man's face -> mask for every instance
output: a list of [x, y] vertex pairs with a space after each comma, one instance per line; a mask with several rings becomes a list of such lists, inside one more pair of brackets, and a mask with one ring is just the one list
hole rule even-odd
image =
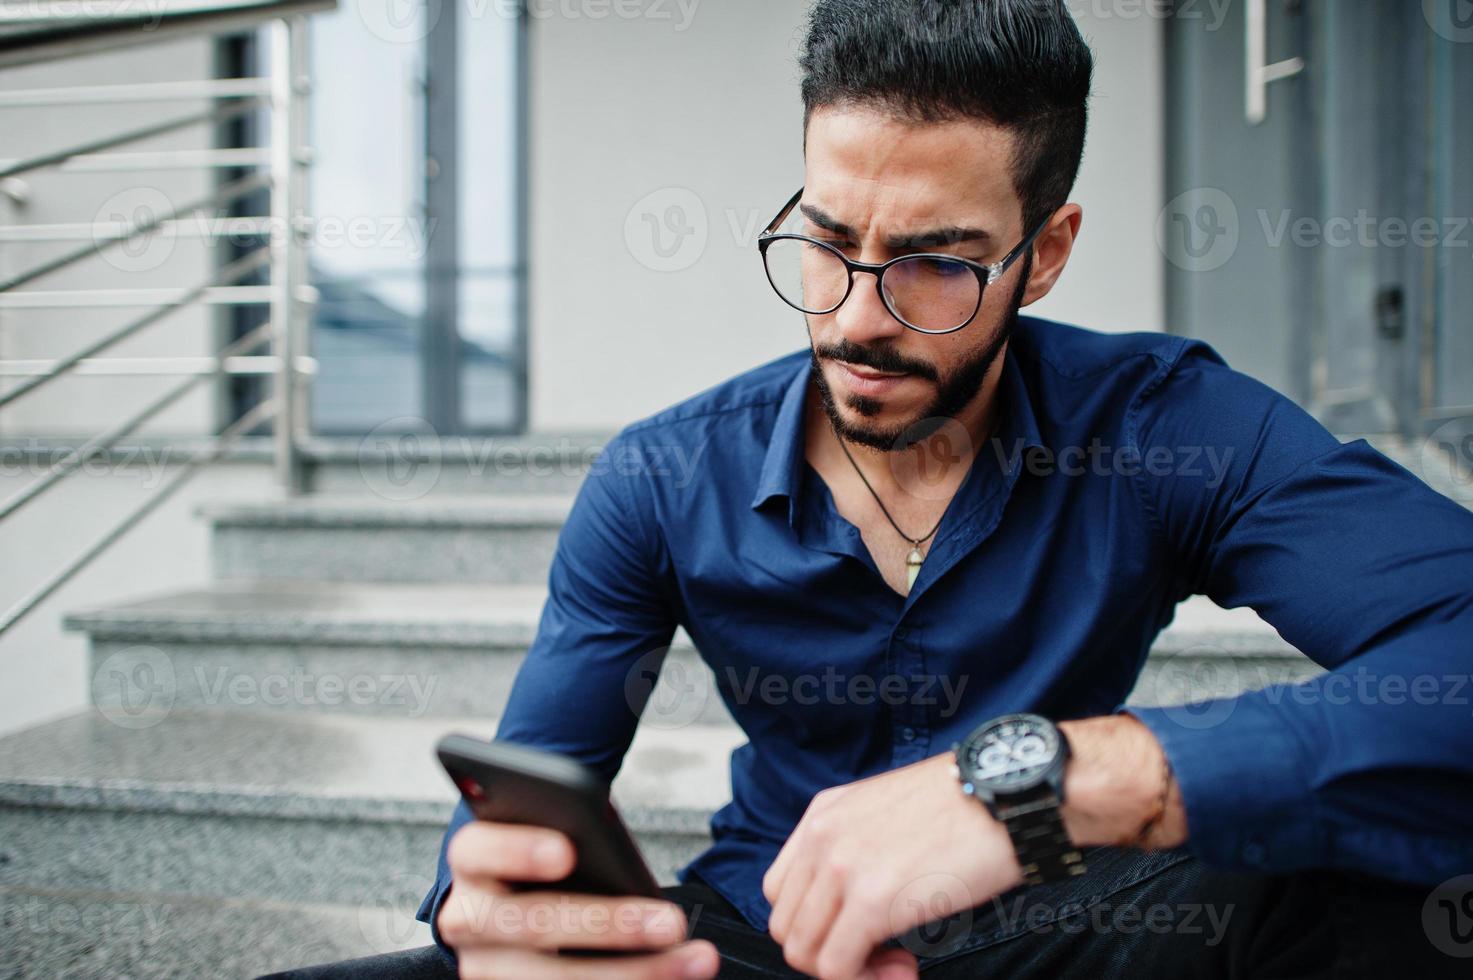
[[[1011, 180], [1013, 137], [1008, 131], [974, 120], [915, 125], [874, 109], [825, 107], [812, 112], [805, 140], [806, 180], [801, 204], [802, 233], [835, 245], [852, 259], [878, 264], [908, 252], [941, 252], [988, 264], [1000, 260], [1023, 236], [1021, 206]], [[824, 407], [839, 432], [850, 440], [884, 450], [898, 449], [938, 428], [973, 402], [991, 365], [1002, 351], [1026, 281], [1026, 260], [1020, 260], [997, 282], [984, 291], [981, 309], [967, 326], [950, 334], [927, 335], [906, 328], [888, 311], [878, 295], [873, 275], [855, 274], [853, 290], [837, 312], [806, 317]]]

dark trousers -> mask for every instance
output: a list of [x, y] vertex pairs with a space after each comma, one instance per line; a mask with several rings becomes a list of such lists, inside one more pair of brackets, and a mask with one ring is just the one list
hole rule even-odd
[[[1099, 847], [1085, 853], [1090, 872], [1070, 881], [1016, 889], [978, 907], [950, 914], [893, 941], [916, 954], [925, 980], [971, 980], [982, 977], [1035, 978], [1079, 977], [1100, 980], [1123, 976], [1177, 980], [1416, 980], [1473, 976], [1473, 959], [1451, 956], [1435, 915], [1423, 916], [1432, 889], [1331, 871], [1280, 875], [1230, 874], [1208, 870], [1181, 851], [1147, 853]], [[785, 965], [780, 947], [767, 933], [754, 930], [734, 907], [697, 877], [665, 888], [664, 895], [684, 907], [693, 937], [711, 940], [722, 954], [722, 980], [804, 976]], [[338, 978], [453, 978], [453, 963], [433, 947], [278, 974], [303, 980]]]

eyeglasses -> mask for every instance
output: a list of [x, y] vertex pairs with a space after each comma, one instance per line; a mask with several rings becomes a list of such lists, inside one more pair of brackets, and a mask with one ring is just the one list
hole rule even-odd
[[800, 188], [759, 236], [758, 243], [768, 280], [781, 299], [794, 308], [809, 314], [828, 314], [838, 309], [852, 292], [855, 271], [874, 274], [877, 292], [888, 311], [907, 328], [926, 334], [947, 334], [961, 329], [971, 322], [980, 308], [985, 287], [1000, 278], [1028, 249], [1047, 225], [1047, 218], [1000, 261], [987, 265], [956, 256], [937, 253], [911, 253], [880, 264], [853, 261], [832, 245], [803, 235], [775, 232], [800, 200], [804, 188]]

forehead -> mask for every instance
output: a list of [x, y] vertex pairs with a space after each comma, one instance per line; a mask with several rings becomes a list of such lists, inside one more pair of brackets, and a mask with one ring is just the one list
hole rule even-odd
[[858, 230], [892, 232], [943, 220], [953, 224], [963, 219], [1000, 232], [1021, 221], [1020, 205], [1012, 180], [1013, 133], [1001, 127], [972, 119], [927, 123], [910, 122], [878, 109], [857, 106], [823, 107], [811, 113], [805, 140], [805, 203], [814, 203]]

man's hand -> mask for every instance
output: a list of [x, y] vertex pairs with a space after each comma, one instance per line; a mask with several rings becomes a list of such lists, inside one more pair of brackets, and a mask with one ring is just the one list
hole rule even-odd
[[[474, 821], [460, 829], [450, 842], [447, 857], [453, 883], [438, 917], [439, 936], [458, 953], [460, 977], [535, 980], [549, 978], [608, 978], [612, 980], [689, 980], [714, 977], [720, 965], [715, 947], [706, 941], [684, 941], [687, 923], [680, 907], [671, 902], [637, 897], [611, 898], [541, 890], [513, 892], [507, 882], [558, 881], [570, 873], [576, 860], [572, 843], [565, 835], [543, 828]], [[590, 949], [652, 949], [648, 955], [572, 959], [555, 955], [559, 947]]]
[[[978, 802], [963, 795], [951, 768], [952, 754], [946, 754], [817, 794], [763, 880], [763, 891], [773, 907], [768, 927], [792, 967], [827, 980], [912, 980], [918, 976], [916, 958], [904, 950], [876, 948], [885, 940], [921, 924], [983, 903], [1023, 881], [1008, 831]], [[1064, 822], [1077, 846], [1129, 843], [1156, 810], [1168, 788], [1162, 752], [1147, 728], [1126, 715], [1061, 724], [1074, 750], [1065, 776]], [[1179, 797], [1172, 794], [1148, 844], [1170, 847], [1185, 840], [1186, 830]]]
[[763, 890], [773, 907], [768, 927], [792, 968], [829, 980], [863, 977], [878, 980], [914, 980], [918, 975], [916, 958], [905, 950], [875, 948], [885, 940], [916, 925], [976, 905], [1022, 881], [1021, 872], [1006, 830], [975, 802], [964, 797], [949, 770], [950, 756], [942, 755], [817, 794], [763, 879]]

